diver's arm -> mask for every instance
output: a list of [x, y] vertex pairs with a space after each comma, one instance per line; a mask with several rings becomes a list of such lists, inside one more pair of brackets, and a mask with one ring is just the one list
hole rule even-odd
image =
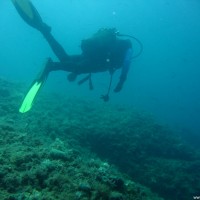
[[131, 63], [133, 51], [132, 48], [129, 48], [126, 53], [125, 58], [123, 63], [121, 72], [120, 79], [117, 85], [114, 90], [114, 92], [120, 92], [127, 77], [127, 76]]

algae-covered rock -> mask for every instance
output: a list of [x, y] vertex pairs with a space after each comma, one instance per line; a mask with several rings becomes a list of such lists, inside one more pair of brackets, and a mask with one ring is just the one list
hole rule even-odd
[[168, 200], [187, 199], [200, 190], [199, 181], [200, 177], [198, 169], [200, 157], [197, 151], [187, 144], [174, 132], [156, 122], [151, 118], [130, 108], [107, 105], [90, 101], [62, 96], [43, 94], [39, 95], [32, 110], [24, 115], [18, 114], [18, 108], [22, 99], [21, 95], [25, 88], [18, 87], [0, 80], [0, 84], [9, 92], [4, 94], [4, 98], [0, 98], [0, 199], [5, 200], [13, 199], [18, 200], [22, 199], [27, 200], [79, 200], [161, 200], [161, 196]]
[[67, 153], [57, 149], [51, 149], [50, 153], [49, 154], [50, 158], [57, 160], [60, 160], [58, 159], [65, 161], [67, 161], [69, 159], [69, 155], [68, 157]]
[[124, 198], [122, 194], [118, 192], [111, 192], [109, 198], [109, 200], [124, 200]]

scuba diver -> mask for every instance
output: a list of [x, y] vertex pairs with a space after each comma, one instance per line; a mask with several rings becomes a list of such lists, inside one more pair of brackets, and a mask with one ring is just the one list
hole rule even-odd
[[82, 53], [79, 55], [68, 55], [65, 51], [63, 47], [58, 43], [51, 33], [51, 27], [44, 23], [41, 17], [32, 3], [28, 0], [12, 0], [15, 7], [19, 14], [27, 24], [38, 30], [44, 37], [59, 60], [59, 62], [54, 62], [51, 58], [47, 59], [43, 70], [36, 78], [33, 82], [28, 93], [27, 93], [19, 110], [22, 114], [30, 110], [33, 102], [37, 94], [47, 78], [50, 72], [58, 70], [61, 70], [69, 72], [68, 77], [68, 81], [74, 81], [78, 75], [82, 74], [86, 74], [86, 77], [79, 81], [78, 84], [82, 84], [88, 80], [90, 89], [93, 89], [91, 74], [94, 73], [109, 71], [111, 76], [107, 94], [100, 96], [105, 101], [109, 101], [109, 94], [111, 87], [112, 80], [112, 76], [115, 71], [116, 70], [121, 68], [121, 74], [118, 82], [113, 92], [120, 92], [127, 77], [133, 55], [132, 45], [130, 39], [119, 39], [120, 34], [114, 28], [108, 29], [100, 29], [90, 38], [82, 41], [81, 45]]

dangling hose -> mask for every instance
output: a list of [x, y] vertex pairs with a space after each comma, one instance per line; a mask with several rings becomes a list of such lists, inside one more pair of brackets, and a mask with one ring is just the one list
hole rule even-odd
[[[142, 54], [143, 50], [143, 45], [141, 41], [135, 37], [133, 36], [122, 34], [121, 34], [118, 32], [114, 33], [117, 35], [115, 36], [124, 37], [128, 37], [133, 39], [138, 43], [140, 47], [140, 51], [135, 55], [130, 59], [133, 59], [140, 56]], [[114, 72], [111, 72], [111, 76], [109, 85], [108, 89], [107, 94], [103, 95], [101, 95], [101, 99], [102, 99], [106, 102], [110, 101], [109, 100], [109, 95], [112, 83], [113, 73]]]
[[131, 58], [133, 59], [140, 56], [142, 54], [143, 50], [143, 46], [142, 42], [138, 39], [136, 37], [124, 34], [121, 34], [117, 32], [116, 35], [120, 37], [128, 37], [133, 39], [138, 43], [140, 47], [140, 51], [135, 55]]
[[109, 100], [109, 95], [112, 83], [113, 73], [112, 71], [111, 74], [110, 81], [108, 89], [107, 94], [103, 95], [101, 95], [101, 99], [105, 100], [104, 101], [104, 102], [108, 102]]

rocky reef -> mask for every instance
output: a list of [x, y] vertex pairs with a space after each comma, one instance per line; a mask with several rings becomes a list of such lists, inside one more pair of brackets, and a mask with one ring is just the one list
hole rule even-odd
[[17, 111], [23, 97], [23, 86], [0, 79], [0, 176], [0, 199], [5, 200], [100, 200], [156, 200], [167, 199], [174, 200], [192, 198], [200, 189], [199, 178], [200, 156], [198, 151], [184, 141], [180, 135], [159, 124], [152, 118], [131, 108], [111, 105], [67, 97], [59, 94], [40, 94], [31, 112], [21, 114]]

